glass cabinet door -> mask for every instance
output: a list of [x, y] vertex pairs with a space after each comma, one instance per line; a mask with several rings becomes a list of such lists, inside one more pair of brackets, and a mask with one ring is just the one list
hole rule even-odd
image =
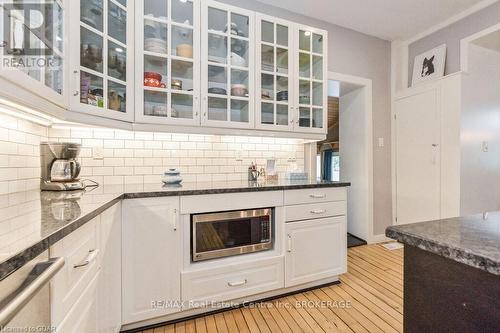
[[290, 24], [285, 21], [277, 21], [273, 18], [264, 16], [257, 16], [257, 53], [256, 102], [257, 128], [277, 130], [291, 130], [293, 127], [293, 120], [291, 108], [293, 85], [293, 81], [291, 77], [292, 70], [291, 51], [292, 40], [293, 31]]
[[130, 31], [133, 31], [128, 18], [131, 11], [132, 2], [125, 0], [80, 0], [79, 5], [79, 30], [80, 42], [79, 49], [73, 51], [78, 53], [79, 67], [72, 72], [79, 79], [73, 96], [79, 100], [76, 110], [101, 116], [124, 120], [131, 120], [131, 108], [130, 101], [133, 96], [133, 88], [130, 82], [131, 76], [131, 49], [128, 45], [132, 37]]
[[296, 115], [295, 130], [302, 132], [326, 132], [326, 114], [327, 110], [326, 95], [327, 90], [326, 51], [326, 32], [316, 30], [303, 27], [299, 27], [296, 36], [296, 68], [298, 76], [296, 82], [296, 89], [297, 95], [295, 98], [298, 108]]
[[137, 119], [147, 123], [154, 122], [191, 125], [199, 125], [199, 105], [198, 101], [199, 87], [199, 67], [197, 58], [199, 41], [199, 27], [195, 25], [199, 16], [199, 3], [195, 0], [137, 0], [136, 11], [141, 21], [136, 22], [138, 35], [136, 41], [141, 41], [140, 45], [136, 45], [136, 89], [137, 93], [136, 100]]
[[253, 127], [253, 88], [254, 40], [253, 13], [237, 8], [208, 1], [203, 10], [202, 22], [203, 27], [202, 50], [202, 85], [203, 107], [203, 123], [210, 126], [245, 128]]
[[[42, 2], [22, 1], [6, 1], [0, 8], [0, 17], [3, 23], [0, 29], [2, 40], [6, 44], [0, 48], [2, 63], [0, 67], [1, 75], [36, 94], [48, 99], [61, 106], [66, 107], [64, 97], [65, 92], [64, 85], [64, 76], [65, 48], [63, 44], [64, 34], [65, 11], [62, 1], [56, 0], [50, 0]], [[25, 24], [28, 19], [33, 27], [29, 29]], [[30, 16], [26, 17], [27, 12]]]

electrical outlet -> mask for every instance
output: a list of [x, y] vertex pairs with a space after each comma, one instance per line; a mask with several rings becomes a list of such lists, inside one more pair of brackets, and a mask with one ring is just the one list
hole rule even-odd
[[379, 137], [378, 140], [378, 146], [380, 147], [384, 147], [384, 139], [383, 137]]
[[92, 150], [92, 156], [94, 160], [101, 160], [105, 157], [102, 155], [104, 154], [103, 149], [102, 147], [93, 147]]
[[242, 161], [243, 159], [242, 160], [242, 155], [241, 151], [237, 150], [235, 156], [235, 160], [238, 161]]

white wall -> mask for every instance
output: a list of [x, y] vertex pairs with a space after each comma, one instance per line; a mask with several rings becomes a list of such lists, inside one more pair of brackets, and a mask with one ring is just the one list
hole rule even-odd
[[[462, 95], [463, 99], [461, 143], [461, 215], [500, 209], [500, 77], [500, 53], [471, 44], [469, 51], [469, 73], [464, 75]], [[482, 142], [488, 142], [488, 153], [482, 150]]]
[[500, 1], [489, 6], [448, 26], [409, 45], [408, 60], [408, 66], [409, 74], [408, 81], [411, 82], [411, 76], [415, 56], [442, 44], [447, 44], [447, 53], [445, 67], [445, 74], [451, 74], [460, 71], [460, 43], [461, 39], [465, 38], [500, 22]]
[[367, 151], [371, 147], [367, 147], [364, 133], [367, 116], [365, 110], [365, 98], [366, 88], [360, 88], [340, 97], [339, 133], [340, 137], [339, 140], [340, 144], [339, 148], [340, 162], [340, 180], [343, 181], [351, 182], [351, 186], [348, 191], [348, 224], [347, 222], [348, 232], [360, 238], [368, 241], [370, 237], [368, 227], [369, 220], [368, 213], [368, 195], [369, 183], [367, 165]]

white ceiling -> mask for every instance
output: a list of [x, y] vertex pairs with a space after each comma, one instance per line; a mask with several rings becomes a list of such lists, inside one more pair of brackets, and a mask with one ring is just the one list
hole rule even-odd
[[483, 0], [257, 0], [263, 3], [268, 4], [345, 27], [387, 40], [394, 40], [400, 38], [407, 38], [417, 34], [458, 14]]

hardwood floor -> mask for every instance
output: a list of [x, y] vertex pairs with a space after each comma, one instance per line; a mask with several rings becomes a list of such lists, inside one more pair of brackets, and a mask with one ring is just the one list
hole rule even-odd
[[341, 284], [321, 288], [268, 302], [255, 307], [241, 308], [142, 332], [144, 333], [202, 333], [265, 332], [269, 333], [286, 332], [403, 332], [403, 249], [390, 251], [379, 245], [367, 245], [348, 249], [348, 273], [341, 276]]

